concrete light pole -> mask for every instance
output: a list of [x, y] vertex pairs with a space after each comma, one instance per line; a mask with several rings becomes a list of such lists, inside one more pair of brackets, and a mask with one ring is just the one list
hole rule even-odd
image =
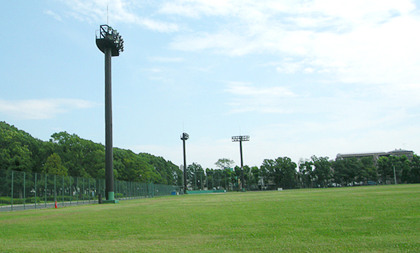
[[189, 136], [187, 133], [183, 133], [180, 138], [183, 142], [183, 152], [184, 170], [183, 174], [184, 176], [184, 194], [188, 193], [187, 192], [187, 177], [186, 170], [187, 172], [186, 155], [186, 148], [185, 141], [188, 140]]
[[232, 136], [232, 142], [239, 142], [240, 144], [240, 149], [241, 167], [241, 185], [242, 191], [245, 191], [244, 186], [244, 178], [243, 163], [242, 146], [242, 141], [249, 141], [250, 137], [251, 136]]
[[120, 52], [123, 52], [123, 45], [124, 41], [119, 33], [111, 27], [107, 25], [101, 25], [99, 32], [96, 36], [96, 44], [100, 51], [104, 53], [105, 57], [105, 133], [105, 151], [106, 155], [105, 160], [106, 187], [105, 191], [106, 199], [105, 203], [118, 203], [118, 200], [114, 200], [114, 187], [113, 164], [113, 152], [112, 129], [112, 99], [111, 64], [111, 56], [119, 56]]

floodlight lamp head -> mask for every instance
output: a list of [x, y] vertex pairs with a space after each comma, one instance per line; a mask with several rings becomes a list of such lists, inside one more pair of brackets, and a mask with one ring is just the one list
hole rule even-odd
[[183, 140], [188, 140], [189, 136], [187, 133], [184, 133], [182, 134], [180, 139]]
[[251, 136], [245, 135], [247, 136], [232, 136], [232, 142], [248, 141], [249, 141], [250, 137]]
[[99, 48], [104, 54], [106, 49], [111, 49], [111, 55], [114, 56], [119, 56], [120, 52], [124, 52], [124, 41], [118, 31], [107, 25], [100, 25], [99, 36], [97, 33], [96, 36], [96, 43], [98, 48]]

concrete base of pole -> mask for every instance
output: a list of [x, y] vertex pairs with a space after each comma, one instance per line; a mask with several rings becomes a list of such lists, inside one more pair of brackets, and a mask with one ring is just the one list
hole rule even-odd
[[114, 192], [108, 192], [108, 199], [106, 200], [102, 200], [102, 204], [114, 204], [119, 203], [119, 200], [115, 199], [114, 198]]
[[119, 200], [113, 199], [115, 200], [102, 200], [102, 204], [115, 204], [119, 203]]

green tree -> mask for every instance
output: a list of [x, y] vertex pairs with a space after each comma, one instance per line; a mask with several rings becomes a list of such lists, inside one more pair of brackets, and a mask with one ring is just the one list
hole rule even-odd
[[401, 173], [400, 182], [406, 183], [410, 182], [410, 177], [411, 161], [404, 155], [400, 157]]
[[240, 186], [241, 188], [242, 178], [242, 171], [241, 167], [237, 166], [236, 165], [233, 169], [233, 174], [234, 188], [236, 188], [236, 190], [239, 190]]
[[388, 157], [383, 156], [378, 159], [377, 162], [378, 173], [380, 174], [382, 184], [383, 183], [385, 183], [391, 178], [393, 170], [389, 160]]
[[51, 135], [52, 139], [53, 137], [53, 142], [57, 144], [55, 150], [54, 150], [61, 158], [64, 166], [69, 169], [69, 175], [77, 177], [85, 177], [88, 175], [82, 165], [83, 157], [85, 153], [83, 152], [84, 150], [83, 144], [80, 137], [75, 134], [71, 135], [66, 132], [53, 133], [55, 134]]
[[223, 159], [217, 159], [219, 160], [215, 163], [216, 167], [217, 167], [222, 170], [226, 168], [232, 168], [233, 164], [234, 166], [234, 161], [226, 158], [221, 158]]
[[297, 165], [291, 159], [287, 157], [280, 157], [275, 160], [269, 159], [265, 159], [261, 166], [261, 170], [266, 172], [270, 181], [274, 183], [275, 186], [287, 189], [291, 189], [296, 187], [296, 173], [297, 175], [296, 169]]
[[224, 189], [229, 190], [234, 190], [232, 189], [235, 182], [235, 173], [232, 168], [225, 168], [223, 171], [223, 178], [224, 176], [223, 185]]
[[346, 177], [346, 172], [345, 174], [346, 168], [346, 161], [343, 159], [338, 159], [331, 164], [331, 165], [333, 169], [333, 176], [332, 174], [335, 183], [341, 185], [345, 179]]
[[301, 181], [302, 187], [307, 188], [313, 187], [312, 183], [313, 169], [313, 162], [310, 160], [305, 160], [301, 159], [299, 163], [299, 176]]
[[370, 157], [365, 157], [361, 158], [362, 168], [362, 172], [360, 175], [361, 179], [364, 181], [374, 181], [376, 182], [378, 178], [378, 174], [377, 169], [374, 163], [373, 158], [374, 157], [368, 156]]
[[327, 182], [330, 178], [332, 174], [331, 167], [331, 165], [328, 159], [328, 157], [320, 157], [312, 156], [311, 158], [314, 165], [314, 169], [313, 174], [314, 174], [318, 184], [322, 187], [325, 187]]
[[374, 165], [372, 157], [364, 157], [360, 159], [354, 157], [350, 157], [352, 158], [339, 159], [331, 163], [333, 170], [333, 174], [334, 182], [341, 184], [348, 185], [352, 185], [353, 182], [359, 182], [363, 181], [372, 180], [376, 181], [377, 175], [376, 168]]
[[250, 172], [248, 177], [249, 179], [249, 183], [252, 191], [253, 190], [257, 190], [258, 188], [259, 183], [260, 171], [258, 167], [256, 166], [254, 166], [250, 168]]
[[2, 169], [20, 171], [31, 172], [33, 168], [33, 163], [32, 154], [29, 143], [30, 143], [29, 137], [26, 133], [19, 131], [13, 127], [11, 127], [3, 122], [2, 123], [0, 129], [0, 168]]
[[[30, 172], [42, 173], [48, 158], [53, 154], [57, 154], [61, 159], [61, 165], [68, 169], [68, 175], [72, 176], [83, 177], [104, 178], [105, 172], [105, 149], [104, 145], [80, 138], [79, 136], [65, 132], [53, 133], [49, 141], [45, 142], [34, 138], [27, 133], [7, 124], [4, 122], [0, 122], [0, 169]], [[178, 166], [169, 161], [159, 157], [144, 153], [136, 154], [129, 150], [114, 148], [114, 179], [130, 181], [148, 182], [152, 181], [155, 183], [177, 185], [181, 184], [182, 173]]]
[[68, 171], [61, 163], [61, 157], [54, 153], [50, 156], [47, 159], [46, 164], [45, 162], [43, 173], [48, 174], [59, 175], [66, 176], [68, 175]]
[[209, 190], [210, 190], [214, 188], [215, 188], [214, 181], [214, 169], [206, 168], [206, 185]]
[[260, 166], [261, 174], [262, 174], [265, 186], [269, 187], [269, 186], [275, 184], [273, 185], [278, 186], [280, 178], [276, 167], [275, 161], [271, 159], [264, 159], [262, 165]]
[[188, 177], [187, 184], [190, 184], [193, 189], [194, 190], [201, 189], [202, 187], [202, 179], [204, 172], [204, 171], [201, 165], [197, 163], [193, 163], [187, 166], [187, 179]]
[[291, 189], [296, 188], [297, 183], [296, 180], [297, 171], [296, 170], [297, 165], [288, 157], [284, 157], [282, 158], [280, 157], [276, 159], [276, 164], [280, 169], [280, 175], [281, 177], [279, 186], [285, 189]]
[[410, 178], [409, 181], [411, 183], [420, 183], [420, 158], [418, 155], [414, 155], [411, 161], [410, 166], [410, 170], [409, 174]]
[[346, 178], [346, 183], [352, 183], [356, 181], [358, 181], [357, 178], [357, 177], [360, 173], [361, 172], [362, 164], [360, 160], [354, 157], [349, 158], [345, 159], [345, 164], [346, 164], [345, 168], [346, 168], [345, 172]]

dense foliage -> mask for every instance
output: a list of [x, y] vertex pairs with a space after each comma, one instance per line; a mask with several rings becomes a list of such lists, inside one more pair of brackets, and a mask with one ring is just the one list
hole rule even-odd
[[[65, 132], [54, 133], [49, 141], [42, 141], [19, 129], [4, 122], [0, 122], [0, 169], [61, 175], [67, 175], [75, 177], [94, 178], [105, 178], [105, 149], [104, 145], [80, 138], [79, 136]], [[177, 185], [181, 185], [181, 172], [177, 165], [163, 158], [144, 153], [136, 154], [130, 150], [126, 150], [118, 148], [114, 148], [114, 175], [115, 179], [134, 182], [153, 182], [158, 184]]]
[[[420, 183], [420, 156], [414, 155], [413, 159], [409, 160], [406, 156], [397, 156], [381, 157], [375, 162], [372, 157], [364, 157], [360, 159], [351, 158], [331, 160], [327, 157], [320, 157], [312, 156], [311, 159], [300, 160], [298, 165], [287, 157], [279, 157], [276, 159], [265, 159], [260, 167], [254, 166], [255, 167], [244, 166], [244, 172], [245, 188], [248, 190], [262, 190], [266, 189], [270, 190], [281, 188], [286, 189], [349, 186], [379, 184], [410, 183]], [[223, 158], [218, 160], [215, 164], [219, 169], [203, 169], [200, 164], [194, 163], [188, 166], [187, 175], [189, 188], [195, 190], [208, 188], [209, 189], [219, 188], [231, 190], [237, 190], [240, 188], [241, 172], [241, 168], [237, 166], [230, 168], [220, 164], [225, 164], [233, 165], [232, 161]]]
[[[303, 159], [297, 164], [287, 157], [279, 157], [275, 159], [265, 159], [259, 168], [244, 165], [244, 178], [246, 190], [274, 189], [281, 188], [285, 189], [357, 185], [373, 183], [384, 184], [397, 183], [420, 183], [420, 157], [415, 154], [411, 161], [405, 156], [396, 156], [382, 157], [375, 161], [370, 157], [331, 160], [327, 157], [319, 157], [313, 156], [309, 159]], [[103, 145], [83, 139], [76, 135], [65, 132], [54, 133], [49, 141], [45, 142], [35, 138], [23, 131], [11, 126], [4, 122], [0, 122], [0, 169], [53, 174], [89, 178], [105, 178], [105, 149]], [[153, 182], [158, 184], [177, 185], [182, 185], [182, 173], [178, 166], [163, 158], [144, 153], [136, 154], [130, 150], [114, 148], [114, 177], [119, 180], [137, 182]], [[199, 163], [192, 163], [187, 168], [187, 180], [190, 189], [223, 189], [236, 190], [241, 186], [241, 168], [237, 166], [233, 167], [234, 161], [223, 157], [215, 163], [217, 169], [209, 168], [204, 169]]]

